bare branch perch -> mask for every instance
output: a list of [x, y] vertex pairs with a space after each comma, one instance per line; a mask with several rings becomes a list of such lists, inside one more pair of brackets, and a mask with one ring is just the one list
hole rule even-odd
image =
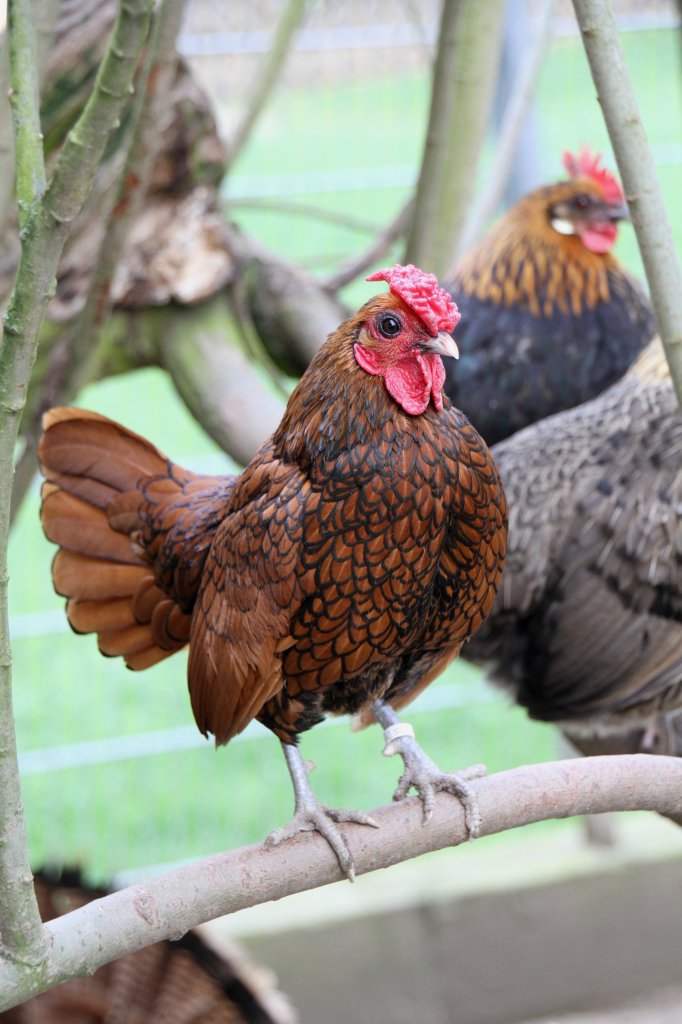
[[573, 0], [591, 70], [629, 205], [650, 289], [652, 300], [678, 401], [682, 406], [682, 272], [675, 250], [672, 231], [663, 202], [654, 163], [619, 39], [615, 17], [609, 0]]
[[[0, 1009], [4, 1009], [71, 976], [89, 973], [116, 957], [164, 938], [177, 938], [198, 923], [251, 906], [330, 883], [342, 877], [338, 863], [323, 837], [309, 833], [276, 848], [253, 846], [195, 862], [141, 884], [117, 892], [55, 920], [44, 926], [50, 940], [49, 972], [39, 988], [27, 988], [25, 979], [11, 964], [0, 962]], [[489, 835], [541, 820], [608, 811], [644, 809], [673, 813], [682, 811], [682, 762], [673, 758], [642, 755], [597, 757], [540, 764], [504, 772], [472, 783], [477, 792], [483, 819], [483, 834]], [[423, 827], [421, 802], [416, 798], [371, 813], [382, 826], [377, 830], [355, 826], [342, 826], [349, 840], [358, 873], [373, 871], [434, 850], [463, 843], [467, 840], [462, 807], [456, 799], [440, 794], [432, 822]]]

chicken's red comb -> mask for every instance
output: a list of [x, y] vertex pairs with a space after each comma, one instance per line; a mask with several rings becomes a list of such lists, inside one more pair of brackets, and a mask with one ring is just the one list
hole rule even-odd
[[612, 173], [600, 165], [602, 159], [600, 153], [595, 153], [587, 146], [583, 146], [577, 155], [564, 151], [562, 164], [571, 178], [589, 177], [601, 187], [606, 201], [612, 203], [622, 203], [624, 199], [624, 194], [619, 182]]
[[398, 265], [377, 271], [365, 279], [369, 281], [386, 280], [392, 293], [402, 299], [425, 324], [434, 337], [441, 331], [452, 332], [461, 318], [457, 306], [445, 289], [441, 288], [435, 275], [423, 271], [412, 264], [404, 266]]

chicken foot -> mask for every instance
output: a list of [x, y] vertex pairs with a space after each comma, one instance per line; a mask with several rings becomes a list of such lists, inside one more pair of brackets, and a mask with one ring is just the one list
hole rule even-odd
[[378, 823], [369, 815], [364, 812], [326, 807], [319, 802], [310, 784], [308, 776], [313, 766], [304, 760], [297, 746], [282, 741], [282, 748], [295, 791], [295, 814], [288, 824], [272, 831], [265, 840], [266, 845], [275, 846], [287, 839], [292, 838], [300, 831], [317, 831], [325, 838], [335, 854], [341, 868], [351, 882], [355, 879], [355, 867], [353, 858], [345, 838], [334, 823], [341, 822], [351, 822], [378, 828]]
[[416, 742], [412, 727], [402, 721], [392, 707], [381, 700], [376, 700], [371, 707], [374, 717], [383, 728], [386, 745], [382, 753], [386, 756], [400, 754], [405, 767], [393, 797], [396, 801], [404, 799], [411, 787], [415, 788], [423, 803], [423, 824], [431, 819], [435, 805], [436, 794], [441, 791], [450, 792], [459, 799], [464, 809], [467, 832], [470, 839], [478, 837], [482, 821], [477, 798], [468, 781], [485, 776], [488, 770], [481, 764], [475, 765], [456, 773], [446, 773], [441, 771]]

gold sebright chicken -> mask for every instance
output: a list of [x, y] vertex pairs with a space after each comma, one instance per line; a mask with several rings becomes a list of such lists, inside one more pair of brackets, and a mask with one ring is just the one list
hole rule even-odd
[[336, 821], [372, 822], [364, 813], [323, 808], [314, 796], [298, 746], [299, 736], [330, 713], [346, 712], [377, 719], [406, 765], [397, 796], [416, 786], [429, 816], [438, 790], [449, 790], [462, 798], [472, 835], [480, 824], [468, 773], [442, 774], [422, 751], [396, 713], [436, 677], [482, 623], [496, 595], [505, 555], [507, 505], [494, 462], [478, 432], [444, 395], [445, 358], [458, 354], [450, 334], [459, 318], [455, 304], [433, 277], [412, 266], [397, 266], [370, 276], [389, 283], [389, 293], [375, 296], [326, 340], [291, 396], [281, 424], [239, 476], [207, 477], [181, 469], [145, 439], [95, 413], [65, 407], [47, 412], [39, 454], [44, 475], [42, 520], [47, 537], [60, 547], [52, 565], [55, 589], [68, 598], [67, 615], [76, 632], [96, 632], [102, 653], [122, 656], [131, 669], [144, 669], [189, 644], [188, 688], [198, 728], [224, 745], [255, 717], [280, 738], [295, 788], [296, 808], [292, 824], [269, 837], [273, 843], [310, 827], [324, 834], [349, 878], [355, 869], [347, 842]]

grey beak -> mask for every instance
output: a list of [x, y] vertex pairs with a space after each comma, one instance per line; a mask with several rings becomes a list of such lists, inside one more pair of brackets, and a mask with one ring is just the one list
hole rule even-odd
[[444, 356], [455, 358], [459, 358], [459, 352], [458, 347], [451, 335], [446, 332], [440, 332], [435, 338], [431, 338], [427, 341], [423, 343], [426, 349]]
[[630, 216], [628, 207], [626, 202], [609, 204], [605, 209], [609, 220], [614, 222], [623, 220], [626, 221], [630, 221]]

